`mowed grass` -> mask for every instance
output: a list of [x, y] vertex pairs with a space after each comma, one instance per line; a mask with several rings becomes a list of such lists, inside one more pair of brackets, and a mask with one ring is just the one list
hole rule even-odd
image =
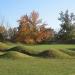
[[28, 50], [41, 51], [49, 49], [75, 49], [75, 44], [44, 44], [40, 45], [42, 44], [38, 45], [29, 45], [18, 43], [8, 43], [10, 42], [2, 43], [0, 41], [0, 49], [3, 48], [11, 48], [17, 46], [22, 46], [24, 48], [28, 49]]
[[[9, 51], [8, 52], [0, 52], [0, 54], [2, 57], [0, 58], [0, 75], [75, 75], [75, 54], [74, 54], [75, 52], [74, 51], [75, 51], [75, 45], [70, 44], [68, 45], [68, 44], [66, 44], [64, 45], [64, 44], [59, 45], [59, 44], [55, 44], [55, 45], [25, 45], [25, 44], [20, 44], [20, 43], [13, 44], [13, 43], [0, 43], [0, 47], [1, 49], [6, 49], [6, 50], [9, 49]], [[26, 55], [19, 52], [17, 52], [18, 50], [16, 50], [16, 49], [18, 49], [18, 48], [16, 48], [16, 46], [19, 47], [20, 49], [27, 49], [29, 52], [38, 53], [38, 52], [43, 52], [43, 51], [49, 50], [52, 51], [52, 53], [57, 56], [57, 58], [40, 58], [40, 57], [33, 57], [33, 56]], [[73, 55], [74, 58], [66, 58], [66, 57], [69, 57], [69, 54], [71, 56]], [[15, 49], [16, 51], [14, 51]], [[11, 49], [14, 49], [14, 50]], [[71, 49], [73, 49], [71, 50]], [[61, 58], [61, 57], [63, 57]], [[16, 48], [16, 49], [15, 48]], [[60, 58], [59, 57], [60, 57]], [[63, 59], [62, 59], [63, 58]]]
[[75, 44], [58, 44], [48, 45], [50, 44], [46, 45], [42, 44], [44, 45], [27, 45], [19, 44], [22, 46], [28, 49], [36, 51], [37, 49], [37, 51], [41, 51], [49, 49], [69, 49], [70, 48], [75, 49]]
[[19, 59], [15, 60], [7, 59], [0, 59], [0, 75], [75, 75], [75, 59], [44, 59], [32, 58], [30, 59]]

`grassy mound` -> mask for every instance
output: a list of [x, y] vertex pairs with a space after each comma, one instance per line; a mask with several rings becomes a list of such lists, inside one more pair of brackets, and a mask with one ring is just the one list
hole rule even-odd
[[[26, 48], [22, 46], [17, 46], [16, 44], [15, 47], [13, 46], [12, 47], [8, 47], [8, 45], [3, 43], [0, 43], [0, 48], [6, 48], [6, 49], [4, 50], [5, 51], [5, 54], [1, 55], [1, 57], [6, 57], [6, 58], [24, 58], [25, 57], [33, 56], [33, 57], [43, 57], [43, 58], [71, 58], [72, 57], [72, 55], [75, 55], [75, 52], [72, 51], [62, 51], [58, 49], [54, 49], [53, 47], [52, 49], [47, 49], [47, 50], [44, 49], [44, 50], [29, 50]], [[6, 47], [8, 47], [7, 49]], [[35, 48], [36, 49], [36, 48]]]
[[12, 59], [22, 58], [31, 57], [27, 55], [16, 51], [9, 51], [4, 54], [0, 56], [0, 57], [5, 58], [14, 58]]
[[65, 49], [61, 49], [61, 51], [71, 56], [74, 56], [75, 58], [75, 51], [73, 50]]
[[0, 56], [1, 55], [5, 54], [5, 52], [0, 52]]
[[8, 45], [8, 42], [4, 43], [5, 42], [0, 42], [0, 51], [4, 51], [3, 52], [8, 49], [14, 47], [16, 45], [12, 45], [10, 42]]
[[37, 56], [35, 55], [39, 53], [37, 51], [29, 50], [22, 46], [15, 46], [17, 47], [13, 47], [6, 50], [4, 51], [15, 51], [25, 54], [32, 56]]
[[1, 50], [5, 49], [9, 47], [7, 44], [0, 42], [0, 50]]
[[61, 51], [53, 49], [49, 49], [51, 50], [46, 50], [39, 53], [38, 56], [50, 58], [71, 58], [71, 56]]
[[[29, 56], [33, 56], [33, 57], [43, 57], [43, 58], [71, 58], [71, 56], [66, 53], [63, 52], [57, 49], [49, 49], [49, 50], [44, 50], [40, 52], [40, 51], [38, 52], [38, 51], [27, 50], [28, 50], [21, 46], [16, 46], [16, 47], [11, 48], [7, 50], [8, 51], [8, 53], [11, 51], [11, 52], [16, 52], [17, 51], [18, 53], [25, 54]], [[17, 54], [13, 53], [14, 55], [17, 55]], [[9, 55], [9, 54], [8, 55]]]
[[16, 46], [8, 49], [6, 50], [8, 51], [21, 51], [26, 49], [20, 46]]

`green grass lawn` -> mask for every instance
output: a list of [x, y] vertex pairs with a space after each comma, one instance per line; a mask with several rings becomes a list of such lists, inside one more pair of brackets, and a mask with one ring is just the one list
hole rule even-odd
[[[75, 51], [75, 45], [69, 44], [69, 45], [67, 44], [63, 45], [65, 44], [58, 45], [60, 44], [50, 45], [28, 45], [17, 43], [18, 44], [8, 43], [0, 43], [0, 49], [10, 49], [16, 46], [20, 46], [30, 51], [35, 52], [33, 51], [38, 52], [43, 52], [41, 51], [52, 49], [54, 53], [55, 55], [56, 53], [56, 56], [64, 57], [63, 59], [59, 58], [46, 58], [34, 57], [26, 55], [23, 54], [15, 51], [4, 52], [0, 52], [0, 55], [2, 55], [2, 58], [0, 58], [0, 75], [75, 75], [75, 54], [74, 49]], [[72, 56], [72, 54], [74, 58], [68, 58], [68, 59], [63, 56], [70, 56], [68, 55]]]
[[36, 50], [34, 51], [39, 50], [46, 50], [51, 48], [54, 49], [63, 49], [74, 48], [75, 50], [75, 44], [59, 44], [47, 45], [42, 44], [44, 45], [25, 45], [19, 44], [22, 46], [26, 48], [32, 50]]
[[75, 59], [44, 59], [32, 58], [30, 59], [20, 59], [16, 60], [6, 59], [0, 59], [0, 75], [75, 75]]

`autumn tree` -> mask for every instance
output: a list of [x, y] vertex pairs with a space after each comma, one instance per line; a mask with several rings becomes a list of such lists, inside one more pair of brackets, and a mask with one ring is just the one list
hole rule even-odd
[[37, 12], [33, 11], [30, 15], [27, 15], [27, 14], [21, 17], [19, 21], [18, 19], [19, 25], [16, 37], [16, 41], [18, 41], [26, 43], [40, 43], [44, 41], [46, 41], [53, 37], [53, 30], [50, 28], [46, 28], [46, 25], [48, 24], [44, 24], [40, 18], [39, 19], [39, 14]]
[[[53, 29], [49, 28], [45, 28], [45, 26], [43, 25], [41, 26], [40, 27], [40, 32], [39, 30], [37, 34], [36, 41], [39, 43], [46, 42], [52, 40], [53, 36], [54, 38], [54, 33]], [[46, 24], [45, 23], [45, 25], [46, 25]]]

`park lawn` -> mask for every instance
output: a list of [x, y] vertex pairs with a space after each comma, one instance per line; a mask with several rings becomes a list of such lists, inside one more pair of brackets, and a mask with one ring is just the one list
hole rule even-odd
[[[70, 59], [64, 58], [63, 59], [57, 58], [47, 58], [33, 57], [29, 57], [25, 56], [27, 57], [20, 59], [22, 58], [17, 59], [7, 58], [9, 57], [5, 58], [0, 58], [0, 75], [75, 75], [75, 58], [68, 58]], [[8, 49], [16, 46], [20, 46], [28, 50], [33, 51], [39, 52], [45, 50], [54, 49], [58, 50], [63, 49], [61, 50], [66, 50], [68, 51], [68, 49], [74, 49], [75, 51], [75, 45], [69, 44], [70, 45], [66, 44], [60, 44], [46, 45], [48, 44], [44, 45], [46, 44], [40, 45], [28, 45], [17, 43], [16, 44], [12, 43], [0, 43], [0, 48], [2, 49], [6, 49], [4, 48]], [[15, 54], [19, 55], [21, 54], [16, 52], [17, 53], [13, 54], [14, 52], [10, 52], [6, 54], [6, 56], [10, 55], [12, 57], [14, 56], [15, 58]], [[65, 53], [69, 53], [69, 52], [73, 53], [70, 51], [68, 52], [63, 52]], [[3, 52], [0, 52], [0, 56], [2, 53]]]
[[0, 59], [0, 75], [75, 75], [75, 59], [49, 59], [35, 58], [28, 58], [30, 59], [26, 58], [28, 59], [18, 59], [14, 60], [10, 59]]
[[21, 46], [29, 50], [40, 51], [46, 50], [49, 49], [68, 49], [70, 48], [73, 49], [71, 48], [75, 49], [75, 44], [43, 44], [31, 45], [24, 44], [18, 43], [9, 43], [11, 42], [1, 43], [0, 41], [0, 49], [1, 47], [4, 48], [11, 48], [17, 46]]
[[45, 45], [47, 44], [37, 45], [29, 45], [19, 44], [19, 45], [24, 47], [28, 49], [28, 50], [39, 51], [47, 50], [52, 49], [75, 49], [75, 44], [50, 44], [52, 45], [49, 44]]

